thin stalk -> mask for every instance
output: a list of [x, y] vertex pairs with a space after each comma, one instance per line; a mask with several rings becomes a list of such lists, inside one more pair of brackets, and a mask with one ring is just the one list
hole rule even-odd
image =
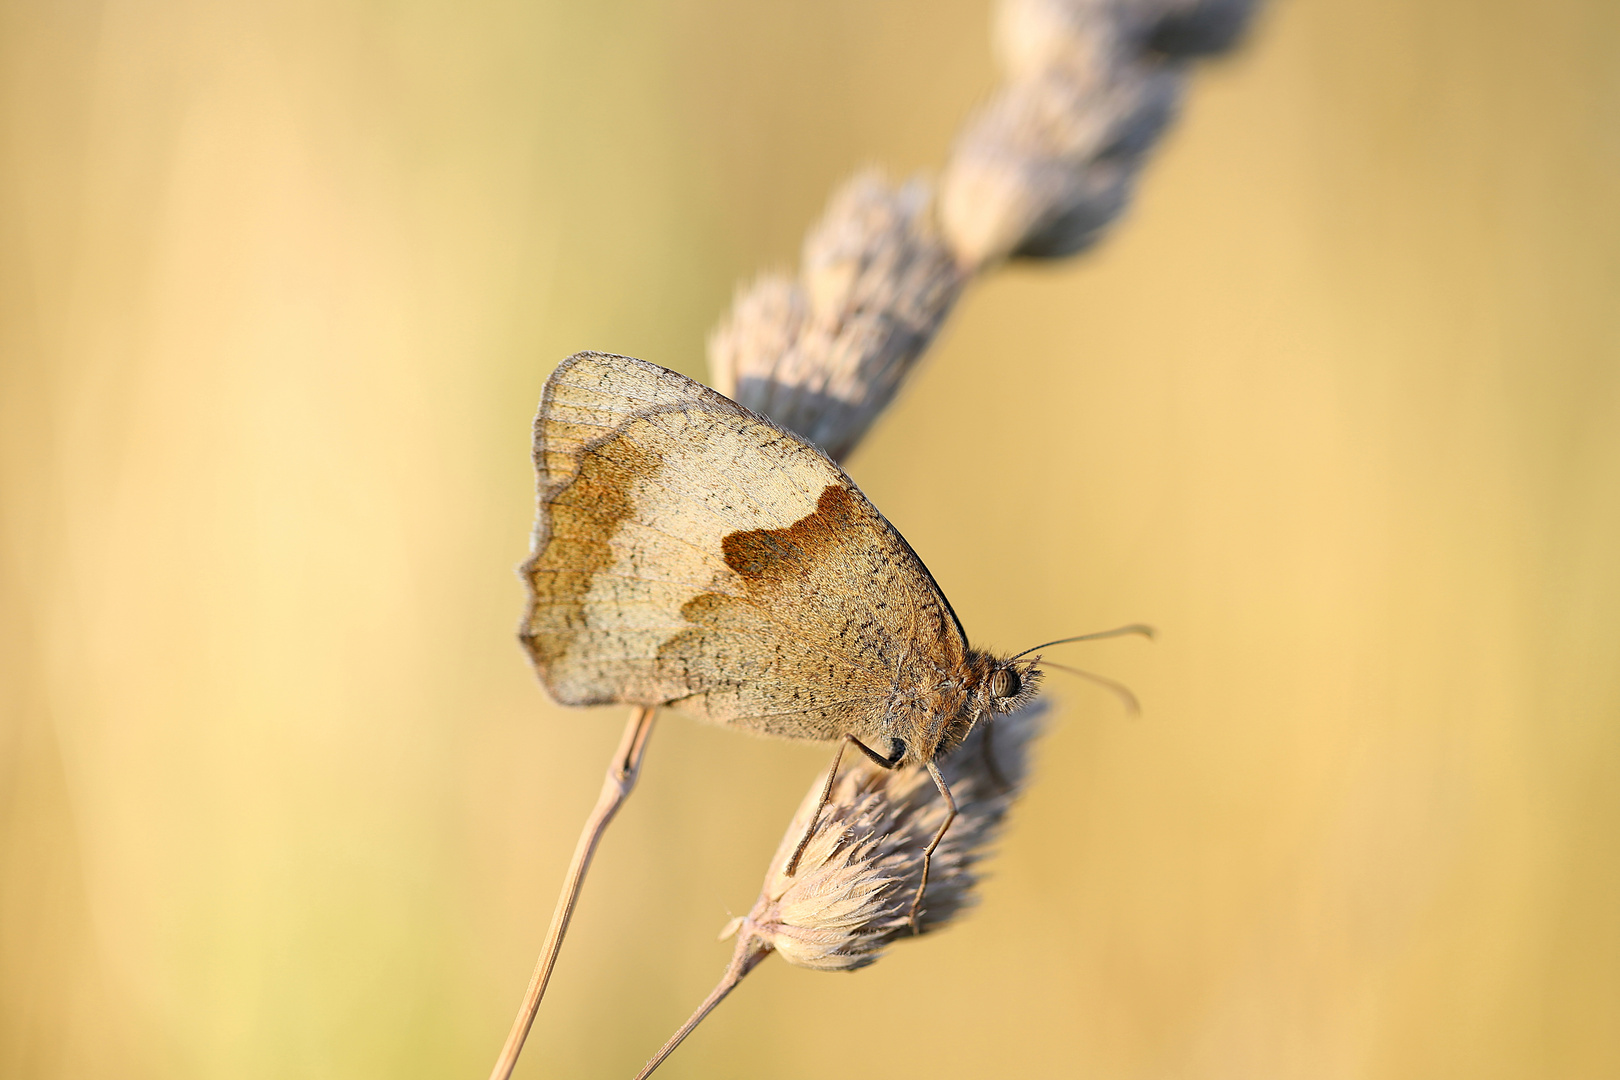
[[744, 928], [738, 935], [738, 940], [732, 959], [720, 981], [704, 1001], [685, 1023], [648, 1062], [635, 1079], [645, 1080], [667, 1059], [684, 1039], [729, 993], [745, 975], [772, 951], [770, 947], [754, 937]]
[[656, 707], [639, 706], [633, 709], [620, 743], [608, 768], [601, 793], [583, 828], [550, 923], [538, 962], [513, 1025], [490, 1076], [490, 1080], [508, 1080], [530, 1030], [554, 966], [585, 876], [598, 843], [607, 826], [634, 787], [656, 714]]

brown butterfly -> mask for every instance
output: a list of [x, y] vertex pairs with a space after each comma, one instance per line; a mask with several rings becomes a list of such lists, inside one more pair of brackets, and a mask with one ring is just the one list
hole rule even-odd
[[532, 593], [520, 634], [543, 684], [559, 703], [666, 705], [714, 722], [794, 739], [849, 742], [882, 767], [926, 766], [946, 801], [948, 816], [925, 853], [922, 884], [910, 910], [914, 927], [931, 856], [955, 815], [955, 803], [933, 760], [954, 748], [980, 720], [1027, 704], [1041, 676], [1033, 662], [970, 648], [960, 622], [927, 569], [900, 534], [822, 451], [767, 419], [678, 373], [630, 357], [585, 352], [563, 360], [545, 387], [533, 433], [539, 504], [531, 557], [520, 570]]

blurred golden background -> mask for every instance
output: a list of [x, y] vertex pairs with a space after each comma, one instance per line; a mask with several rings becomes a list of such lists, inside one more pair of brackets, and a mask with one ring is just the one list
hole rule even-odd
[[[796, 259], [799, 239], [839, 179], [873, 161], [902, 174], [940, 162], [958, 122], [992, 85], [985, 2], [233, 3], [4, 3], [0, 76], [0, 1077], [483, 1077], [512, 1018], [577, 832], [623, 722], [622, 711], [568, 712], [546, 702], [513, 639], [532, 504], [528, 422], [550, 367], [580, 348], [620, 351], [702, 375], [702, 343], [741, 278]], [[967, 297], [923, 371], [851, 463], [853, 474], [926, 559], [977, 640], [1006, 650], [1140, 618], [1163, 638], [1081, 646], [1061, 658], [1128, 680], [1147, 708], [1135, 721], [1094, 688], [1053, 675], [1058, 716], [973, 916], [850, 977], [764, 964], [664, 1068], [673, 1077], [1598, 1078], [1620, 1073], [1620, 8], [1608, 0], [1269, 3], [1239, 55], [1206, 69], [1122, 226], [1086, 258], [1001, 272]], [[730, 953], [713, 935], [751, 902], [780, 832], [828, 751], [749, 738], [670, 715], [655, 734], [641, 786], [607, 837], [518, 1076], [628, 1077], [709, 989]]]

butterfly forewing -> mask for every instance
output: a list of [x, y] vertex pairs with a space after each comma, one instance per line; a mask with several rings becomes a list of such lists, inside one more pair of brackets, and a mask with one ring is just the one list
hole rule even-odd
[[946, 673], [959, 669], [967, 648], [947, 604], [908, 545], [837, 467], [812, 446], [690, 379], [630, 358], [584, 353], [564, 363], [549, 383], [535, 430], [541, 497], [533, 558], [523, 567], [533, 595], [522, 636], [547, 687], [562, 703], [670, 703], [708, 719], [790, 737], [828, 739], [849, 732], [877, 739], [887, 717], [914, 705]]

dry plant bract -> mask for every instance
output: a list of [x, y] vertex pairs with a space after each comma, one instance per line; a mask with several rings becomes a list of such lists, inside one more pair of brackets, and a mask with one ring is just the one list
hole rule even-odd
[[[750, 912], [729, 922], [720, 936], [737, 938], [732, 958], [720, 982], [689, 1019], [647, 1064], [637, 1079], [650, 1075], [747, 973], [774, 952], [795, 966], [827, 971], [852, 971], [873, 963], [891, 942], [912, 936], [908, 915], [911, 899], [925, 872], [921, 845], [936, 832], [950, 809], [925, 770], [915, 767], [892, 771], [860, 760], [838, 776], [820, 813], [821, 784], [809, 789], [771, 862], [759, 897]], [[957, 821], [935, 852], [927, 901], [919, 917], [919, 932], [925, 934], [945, 927], [976, 900], [977, 863], [987, 855], [1011, 805], [1027, 783], [1033, 742], [1044, 726], [1045, 704], [1039, 702], [980, 726], [938, 765], [957, 801]], [[793, 873], [787, 868], [808, 826], [809, 836]]]

